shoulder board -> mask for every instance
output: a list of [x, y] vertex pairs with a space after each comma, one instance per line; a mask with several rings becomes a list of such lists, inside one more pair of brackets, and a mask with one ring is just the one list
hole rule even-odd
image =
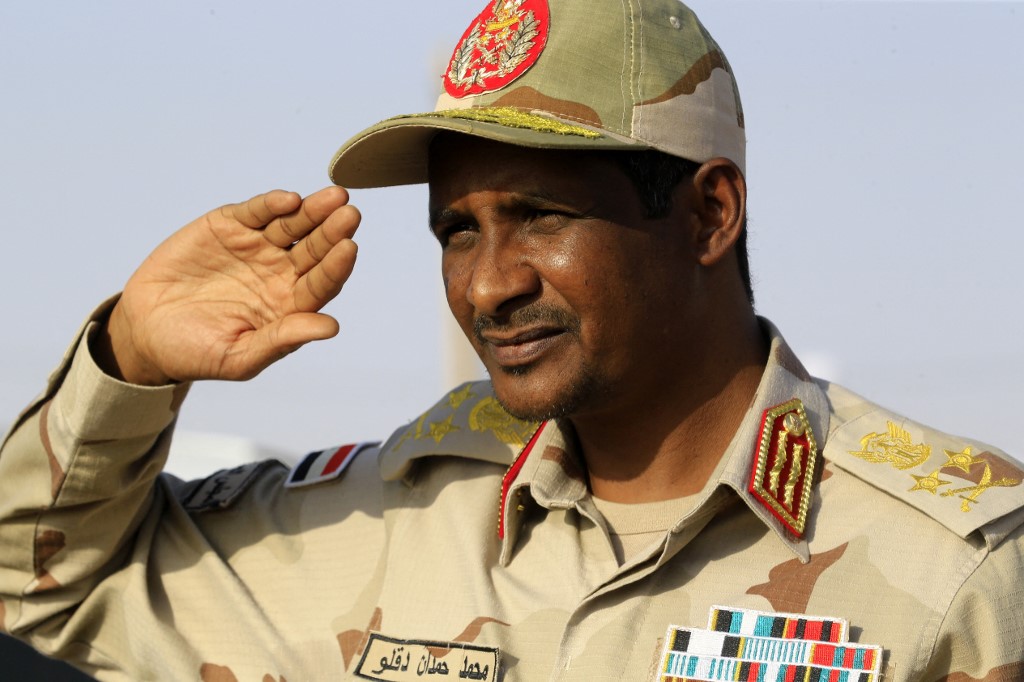
[[229, 508], [264, 471], [272, 466], [280, 466], [277, 460], [264, 460], [264, 461], [248, 463], [234, 468], [221, 470], [191, 486], [191, 492], [187, 492], [182, 503], [185, 510], [192, 512]]
[[394, 480], [405, 476], [415, 459], [436, 455], [459, 456], [509, 466], [538, 427], [538, 423], [519, 420], [507, 413], [494, 396], [490, 382], [482, 381], [463, 384], [450, 392], [413, 422], [399, 429], [385, 442], [380, 454], [381, 473], [385, 480]]
[[822, 456], [840, 468], [924, 513], [964, 539], [979, 529], [991, 547], [1005, 535], [1006, 529], [997, 529], [1007, 525], [992, 523], [1024, 508], [1024, 465], [1001, 451], [985, 444], [940, 432], [875, 406], [848, 414], [851, 418], [831, 433]]
[[284, 483], [284, 487], [289, 488], [303, 487], [335, 479], [339, 477], [361, 451], [380, 444], [376, 442], [363, 442], [361, 443], [344, 445], [310, 453], [303, 457], [290, 472]]

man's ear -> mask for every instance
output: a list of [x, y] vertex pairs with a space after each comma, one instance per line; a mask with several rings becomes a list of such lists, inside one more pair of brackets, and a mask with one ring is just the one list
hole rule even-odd
[[700, 264], [707, 267], [717, 264], [728, 253], [732, 251], [744, 228], [747, 190], [743, 174], [732, 161], [720, 157], [709, 160], [698, 169], [693, 178], [693, 188], [695, 192], [695, 213], [700, 222], [695, 238], [695, 250]]

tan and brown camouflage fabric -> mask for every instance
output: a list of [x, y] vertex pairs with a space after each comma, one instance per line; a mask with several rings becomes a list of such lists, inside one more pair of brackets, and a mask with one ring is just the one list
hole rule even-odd
[[[81, 342], [34, 406], [21, 418], [0, 452], [0, 622], [4, 629], [104, 680], [290, 681], [352, 679], [373, 632], [430, 652], [438, 678], [452, 642], [500, 650], [500, 680], [653, 680], [668, 625], [704, 627], [712, 604], [848, 619], [854, 641], [885, 647], [885, 681], [993, 682], [1024, 679], [1024, 611], [1021, 467], [1009, 457], [978, 442], [950, 437], [884, 410], [837, 386], [811, 379], [771, 326], [771, 360], [749, 413], [696, 505], [658, 542], [620, 567], [592, 500], [571, 429], [565, 423], [546, 423], [509, 488], [504, 540], [497, 533], [503, 475], [535, 428], [503, 413], [485, 382], [460, 386], [380, 447], [363, 450], [339, 479], [302, 488], [284, 488], [287, 469], [273, 462], [187, 484], [159, 473], [184, 389], [129, 387], [101, 374]], [[762, 410], [796, 397], [802, 401], [822, 453], [805, 539], [797, 541], [746, 491]]]
[[[583, 149], [653, 149], [701, 163], [715, 157], [726, 157], [744, 171], [746, 156], [745, 120], [736, 80], [724, 52], [689, 8], [676, 0], [550, 0], [550, 32], [536, 62], [519, 77], [494, 89], [479, 93], [441, 90], [434, 112], [393, 117], [364, 130], [346, 142], [328, 164], [331, 181], [350, 188], [374, 187], [425, 182], [427, 178], [427, 147], [435, 131], [445, 129], [529, 147]], [[518, 26], [528, 25], [532, 3], [489, 1], [488, 5], [518, 6], [510, 20]], [[461, 70], [454, 60], [447, 70]]]

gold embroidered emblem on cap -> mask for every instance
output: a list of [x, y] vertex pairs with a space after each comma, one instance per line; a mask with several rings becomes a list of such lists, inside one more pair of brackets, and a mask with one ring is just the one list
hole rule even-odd
[[921, 465], [927, 461], [931, 453], [931, 447], [923, 443], [914, 444], [909, 434], [906, 430], [892, 422], [887, 421], [888, 431], [882, 434], [872, 432], [863, 437], [860, 441], [862, 449], [858, 451], [848, 451], [853, 455], [872, 463], [890, 463], [895, 469], [905, 470]]
[[480, 401], [471, 411], [468, 419], [470, 428], [475, 431], [491, 431], [501, 442], [515, 446], [523, 446], [536, 430], [537, 424], [516, 419], [507, 413], [494, 397], [487, 397]]

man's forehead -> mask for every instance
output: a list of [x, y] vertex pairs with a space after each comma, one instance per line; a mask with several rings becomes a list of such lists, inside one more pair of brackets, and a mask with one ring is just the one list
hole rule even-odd
[[463, 134], [441, 133], [431, 142], [428, 160], [428, 180], [432, 196], [439, 185], [448, 186], [453, 182], [470, 183], [477, 187], [501, 190], [513, 186], [526, 193], [542, 196], [546, 193], [552, 194], [552, 184], [570, 186], [583, 179], [597, 175], [604, 175], [615, 167], [607, 153], [586, 151], [534, 148], [509, 144]]

